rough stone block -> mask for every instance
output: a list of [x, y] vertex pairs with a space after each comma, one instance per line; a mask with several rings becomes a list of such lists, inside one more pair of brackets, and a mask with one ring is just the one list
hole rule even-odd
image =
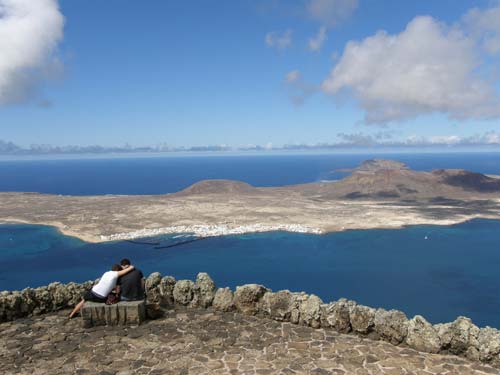
[[81, 312], [84, 327], [88, 327], [102, 325], [132, 325], [141, 324], [146, 318], [146, 305], [144, 300], [139, 301], [124, 301], [111, 305], [107, 305], [103, 303], [85, 302]]

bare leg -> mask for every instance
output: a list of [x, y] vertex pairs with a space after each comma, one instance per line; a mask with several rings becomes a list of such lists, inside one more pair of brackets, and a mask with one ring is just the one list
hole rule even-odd
[[78, 313], [81, 309], [82, 308], [85, 301], [83, 298], [75, 307], [71, 313], [70, 313], [69, 317], [70, 319], [74, 317], [74, 315]]

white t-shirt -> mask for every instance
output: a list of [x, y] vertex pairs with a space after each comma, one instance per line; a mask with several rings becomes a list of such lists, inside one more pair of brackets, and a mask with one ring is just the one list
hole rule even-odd
[[104, 273], [97, 284], [93, 286], [92, 291], [99, 296], [106, 298], [108, 295], [116, 285], [118, 277], [118, 271], [109, 271]]

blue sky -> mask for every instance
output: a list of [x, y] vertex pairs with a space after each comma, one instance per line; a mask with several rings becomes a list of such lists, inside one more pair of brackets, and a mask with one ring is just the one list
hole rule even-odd
[[[25, 56], [36, 50], [35, 62], [5, 58], [1, 50], [12, 46], [0, 43], [0, 138], [22, 145], [36, 143], [116, 146], [127, 143], [138, 146], [165, 143], [175, 146], [268, 144], [337, 142], [340, 135], [370, 135], [398, 140], [415, 139], [452, 139], [493, 134], [494, 140], [500, 130], [500, 112], [496, 110], [498, 95], [498, 51], [493, 46], [488, 54], [481, 49], [484, 41], [495, 43], [500, 36], [500, 24], [493, 24], [486, 12], [500, 9], [498, 2], [486, 1], [312, 0], [288, 1], [258, 0], [182, 1], [150, 0], [141, 2], [124, 0], [37, 0], [44, 9], [33, 9], [34, 23], [41, 22], [42, 30], [55, 30], [42, 38], [39, 32], [26, 36], [14, 45]], [[435, 58], [422, 61], [431, 64], [460, 61], [449, 69], [457, 73], [436, 89], [437, 106], [429, 102], [426, 90], [434, 92], [437, 86], [428, 84], [416, 88], [415, 82], [397, 85], [409, 76], [404, 68], [391, 83], [391, 71], [376, 81], [368, 72], [380, 72], [380, 64], [407, 64], [405, 52], [411, 56], [415, 35], [432, 38], [437, 27], [449, 45], [450, 60], [434, 47]], [[345, 50], [350, 41], [357, 41], [359, 49], [370, 55], [387, 47], [387, 61], [356, 62]], [[0, 31], [9, 14], [1, 9], [19, 1], [29, 8], [34, 0], [0, 0]], [[323, 29], [326, 39], [314, 52], [308, 42]], [[453, 95], [453, 90], [463, 93], [468, 84], [479, 86], [474, 97]], [[387, 33], [377, 36], [377, 48], [362, 42], [382, 29]], [[479, 60], [470, 72], [463, 73], [468, 57]], [[21, 80], [7, 75], [15, 69], [28, 78]], [[477, 6], [473, 21], [463, 22], [465, 15]], [[17, 38], [16, 28], [4, 29], [10, 38]], [[454, 28], [468, 36], [454, 39]], [[65, 23], [62, 28], [57, 13], [57, 5]], [[404, 32], [412, 21], [416, 31]], [[340, 70], [331, 78], [331, 71], [336, 65]], [[394, 43], [407, 45], [392, 51]], [[436, 77], [425, 73], [423, 77], [433, 81]], [[38, 14], [52, 7], [56, 12]], [[382, 104], [376, 98], [379, 92], [384, 99]], [[415, 21], [415, 16], [431, 17]], [[480, 70], [481, 78], [471, 77]], [[314, 14], [314, 1], [319, 11]]]

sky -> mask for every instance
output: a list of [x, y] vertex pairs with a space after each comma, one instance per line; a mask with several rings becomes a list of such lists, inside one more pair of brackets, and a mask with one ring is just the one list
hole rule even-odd
[[232, 146], [334, 143], [367, 139], [408, 143], [457, 143], [500, 144], [500, 2], [488, 0], [469, 1], [461, 0], [238, 0], [199, 1], [149, 0], [140, 2], [127, 0], [0, 0], [0, 139], [24, 146], [33, 144], [117, 146], [127, 144], [138, 146], [165, 144], [175, 146], [228, 145]]

